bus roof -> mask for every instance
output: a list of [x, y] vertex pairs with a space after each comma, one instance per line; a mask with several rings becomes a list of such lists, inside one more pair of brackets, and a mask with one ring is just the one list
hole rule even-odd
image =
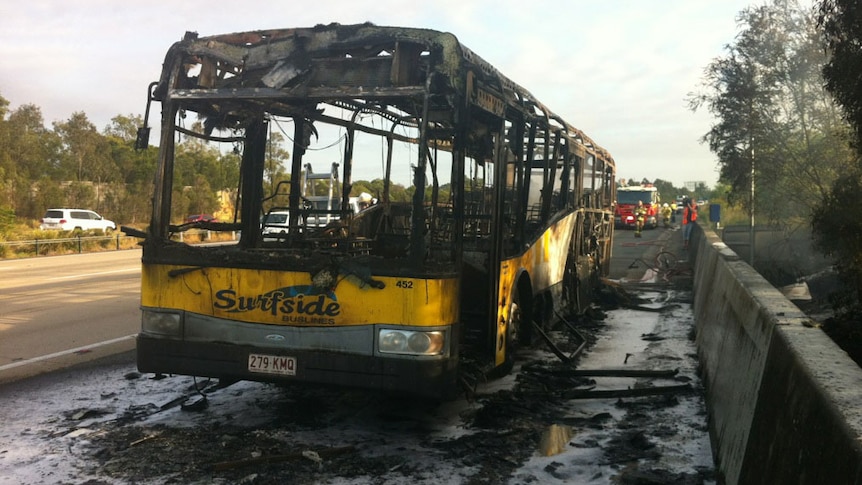
[[[433, 91], [454, 90], [475, 98], [474, 102], [500, 114], [508, 105], [516, 109], [527, 107], [575, 140], [588, 152], [594, 152], [609, 163], [614, 163], [610, 154], [582, 132], [548, 109], [531, 94], [461, 43], [452, 33], [420, 28], [379, 26], [369, 23], [346, 25], [332, 23], [313, 27], [261, 30], [200, 37], [196, 32], [187, 32], [182, 40], [173, 44], [166, 55], [160, 79], [152, 93], [154, 99], [162, 102], [174, 100], [193, 104], [197, 111], [222, 126], [231, 126], [243, 113], [263, 108], [277, 116], [302, 116], [294, 101], [316, 101], [342, 104], [350, 109], [379, 109], [366, 103], [357, 108], [357, 99], [381, 99], [418, 118], [421, 105], [405, 99]], [[480, 78], [499, 92], [472, 93], [471, 77]], [[187, 70], [192, 86], [171, 86], [172, 81], [178, 70]], [[201, 69], [195, 75], [190, 69]]]

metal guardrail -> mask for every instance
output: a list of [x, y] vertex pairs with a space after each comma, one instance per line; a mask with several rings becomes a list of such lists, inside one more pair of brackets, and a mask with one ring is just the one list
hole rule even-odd
[[[63, 254], [102, 251], [107, 249], [120, 250], [129, 247], [124, 242], [130, 240], [137, 241], [141, 239], [118, 231], [115, 235], [95, 236], [79, 235], [71, 237], [47, 239], [36, 239], [9, 241], [0, 241], [0, 259], [4, 259], [4, 254], [9, 253], [7, 248], [11, 248], [16, 253], [15, 257], [40, 256], [52, 254]], [[204, 230], [191, 230], [185, 232], [181, 232], [174, 235], [175, 240], [182, 242], [191, 235], [200, 239], [200, 243], [211, 241], [214, 231]], [[236, 240], [237, 232], [231, 232], [231, 239]], [[59, 251], [50, 251], [54, 248]]]
[[[37, 256], [42, 255], [52, 247], [65, 247], [76, 250], [77, 253], [84, 253], [88, 243], [93, 243], [112, 242], [115, 249], [120, 251], [122, 240], [136, 239], [135, 237], [118, 234], [113, 236], [87, 236], [81, 235], [65, 238], [20, 240], [0, 242], [0, 248], [5, 248], [7, 247], [16, 248], [21, 252], [28, 252], [26, 249], [31, 248], [33, 256]], [[106, 245], [100, 245], [104, 249]]]

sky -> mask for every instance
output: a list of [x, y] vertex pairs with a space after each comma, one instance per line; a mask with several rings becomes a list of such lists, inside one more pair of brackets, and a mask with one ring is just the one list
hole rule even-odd
[[[401, 0], [319, 0], [312, 2], [247, 0], [243, 2], [186, 0], [181, 2], [161, 0], [81, 0], [74, 2], [30, 0], [26, 3], [0, 0], [0, 96], [9, 101], [11, 111], [29, 103], [40, 108], [47, 127], [69, 119], [76, 112], [83, 112], [101, 132], [116, 115], [144, 115], [148, 83], [157, 80], [167, 49], [189, 30], [204, 36], [260, 29], [306, 27], [334, 22], [419, 27], [452, 32], [467, 46], [611, 153], [617, 164], [618, 178], [670, 181], [679, 188], [692, 181], [714, 186], [719, 176], [717, 160], [701, 139], [715, 121], [704, 108], [694, 113], [687, 104], [690, 93], [701, 91], [704, 69], [732, 43], [738, 31], [737, 16], [740, 11], [764, 0], [546, 0], [436, 0], [432, 2], [405, 2]], [[150, 125], [158, 116], [158, 105], [154, 106]]]

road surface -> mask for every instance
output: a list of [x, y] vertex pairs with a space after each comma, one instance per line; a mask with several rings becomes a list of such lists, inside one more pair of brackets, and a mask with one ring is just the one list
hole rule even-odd
[[609, 275], [611, 279], [627, 282], [638, 281], [646, 275], [651, 266], [655, 264], [655, 256], [662, 251], [670, 251], [681, 259], [687, 257], [682, 251], [682, 234], [678, 224], [674, 224], [671, 228], [664, 228], [660, 226], [655, 229], [644, 229], [640, 238], [635, 237], [635, 232], [631, 229], [616, 229], [614, 233], [614, 241]]
[[0, 261], [0, 383], [65, 367], [114, 353], [130, 350], [134, 347], [134, 336], [140, 327], [140, 288], [141, 250], [130, 250]]

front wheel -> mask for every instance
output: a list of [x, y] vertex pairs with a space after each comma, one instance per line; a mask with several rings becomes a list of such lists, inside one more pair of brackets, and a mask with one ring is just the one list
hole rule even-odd
[[508, 318], [505, 333], [504, 361], [499, 370], [502, 375], [510, 373], [514, 366], [515, 360], [515, 354], [520, 347], [528, 343], [530, 332], [526, 326], [530, 324], [530, 320], [525, 311], [525, 307], [521, 305], [521, 296], [516, 288], [513, 293], [509, 306]]

